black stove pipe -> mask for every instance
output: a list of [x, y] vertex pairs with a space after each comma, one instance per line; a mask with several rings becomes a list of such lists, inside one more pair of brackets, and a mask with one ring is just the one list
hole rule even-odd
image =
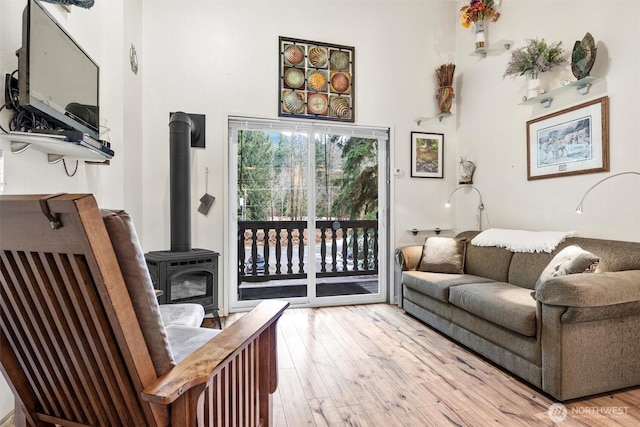
[[190, 157], [191, 137], [195, 130], [195, 125], [187, 114], [182, 112], [176, 112], [171, 115], [169, 124], [170, 132], [170, 216], [171, 238], [171, 252], [191, 252], [191, 231], [190, 164]]

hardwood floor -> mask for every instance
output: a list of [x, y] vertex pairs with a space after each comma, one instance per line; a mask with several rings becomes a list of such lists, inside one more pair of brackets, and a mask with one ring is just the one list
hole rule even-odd
[[[555, 401], [492, 364], [441, 335], [396, 307], [384, 304], [368, 305], [319, 308], [288, 308], [279, 322], [278, 340], [279, 368], [279, 387], [273, 399], [274, 427], [334, 426], [411, 427], [434, 426], [608, 426], [640, 426], [640, 388], [566, 402], [567, 419], [555, 425], [548, 415], [549, 408]], [[243, 314], [232, 314], [222, 322], [227, 326]]]
[[[275, 427], [332, 426], [486, 426], [490, 425], [521, 426], [555, 425], [550, 419], [548, 411], [554, 400], [436, 332], [396, 307], [384, 304], [319, 308], [289, 308], [279, 322], [279, 387], [273, 398]], [[640, 426], [640, 387], [565, 403], [567, 417], [561, 426]], [[236, 314], [226, 320], [232, 322]]]

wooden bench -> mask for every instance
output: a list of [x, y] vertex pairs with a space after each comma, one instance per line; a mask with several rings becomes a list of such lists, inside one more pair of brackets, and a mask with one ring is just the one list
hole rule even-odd
[[[169, 426], [272, 426], [271, 397], [277, 386], [276, 322], [289, 304], [278, 301], [266, 301], [178, 361], [174, 361], [169, 353], [170, 366], [163, 371], [156, 365], [148, 340], [149, 330], [166, 338], [165, 325], [138, 321], [140, 316], [112, 242], [112, 236], [93, 196], [65, 194], [49, 197], [33, 195], [0, 197], [0, 368], [15, 397], [15, 422], [17, 426]], [[153, 289], [144, 290], [154, 296]]]

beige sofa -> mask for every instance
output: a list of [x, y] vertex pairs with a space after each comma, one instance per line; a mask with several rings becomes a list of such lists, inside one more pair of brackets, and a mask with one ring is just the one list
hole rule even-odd
[[[619, 389], [640, 384], [640, 243], [573, 237], [568, 238], [551, 253], [514, 253], [502, 248], [471, 245], [470, 241], [478, 232], [461, 232], [455, 239], [465, 239], [464, 273], [437, 273], [419, 270], [424, 245], [406, 246], [396, 250], [396, 261], [401, 277], [400, 304], [405, 311], [478, 353], [561, 401]], [[600, 260], [596, 271], [553, 278], [536, 285], [541, 273], [558, 252], [569, 245], [576, 245], [598, 256]]]

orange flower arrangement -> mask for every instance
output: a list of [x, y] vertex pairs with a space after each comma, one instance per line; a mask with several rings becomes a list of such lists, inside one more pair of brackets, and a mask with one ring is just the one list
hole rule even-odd
[[476, 24], [480, 23], [485, 19], [491, 19], [491, 22], [495, 22], [499, 19], [500, 14], [496, 9], [499, 4], [499, 0], [471, 0], [468, 5], [463, 6], [460, 10], [461, 23], [464, 28], [469, 28], [472, 23]]

